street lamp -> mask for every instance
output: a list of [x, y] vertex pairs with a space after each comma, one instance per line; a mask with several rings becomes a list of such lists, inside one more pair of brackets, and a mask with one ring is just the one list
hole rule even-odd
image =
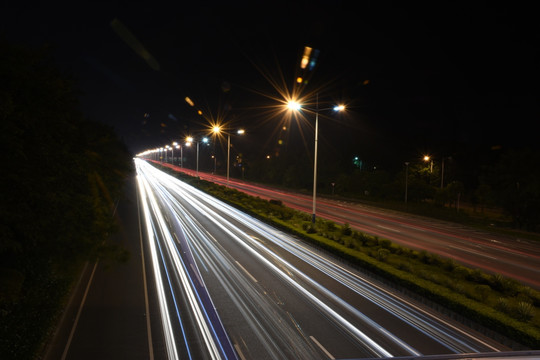
[[[337, 112], [345, 110], [345, 105], [338, 105], [331, 108], [319, 109], [318, 92], [316, 98], [316, 108], [311, 111], [315, 111], [315, 133], [314, 156], [314, 165], [313, 182], [312, 221], [314, 225], [316, 218], [316, 196], [317, 174], [317, 164], [318, 142], [318, 123], [319, 111], [332, 110]], [[288, 108], [294, 111], [301, 111], [302, 105], [295, 101], [289, 101], [287, 105]]]
[[183, 167], [183, 145], [180, 145], [180, 144], [175, 147], [180, 148], [181, 153], [180, 156], [180, 165], [182, 169]]
[[170, 148], [169, 144], [168, 146], [167, 144], [165, 147], [165, 162], [168, 163], [168, 151]]
[[[230, 160], [230, 138], [231, 134], [222, 130], [221, 126], [215, 125], [212, 130], [215, 134], [223, 133], [226, 134], [228, 138], [227, 147], [227, 187], [229, 184], [229, 180]], [[246, 130], [240, 129], [236, 131], [238, 135], [242, 135], [246, 132], [244, 131]]]
[[175, 147], [178, 148], [178, 144], [177, 142], [173, 142], [172, 144], [173, 146], [171, 147], [172, 155], [172, 165], [174, 165], [174, 149]]
[[[208, 143], [208, 138], [204, 137], [199, 141], [195, 141], [197, 144], [196, 166], [196, 174], [198, 178], [199, 176], [199, 143], [202, 141], [204, 143]], [[190, 136], [186, 138], [186, 145], [189, 146], [190, 146], [190, 144], [194, 142], [194, 138]]]
[[430, 173], [434, 172], [433, 171], [433, 161], [430, 156], [426, 155], [425, 155], [423, 159], [426, 162], [430, 161]]

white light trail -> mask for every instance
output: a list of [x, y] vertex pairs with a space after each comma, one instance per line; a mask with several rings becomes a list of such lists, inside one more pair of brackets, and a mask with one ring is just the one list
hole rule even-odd
[[[415, 328], [456, 352], [479, 352], [478, 348], [473, 347], [440, 326], [441, 323], [464, 337], [470, 338], [471, 334], [439, 319], [430, 319], [428, 313], [400, 297], [389, 293], [365, 278], [361, 278], [338, 265], [329, 258], [323, 258], [318, 254], [313, 252], [301, 242], [297, 241], [275, 229], [245, 214], [226, 204], [217, 201], [208, 195], [201, 193], [196, 197], [205, 199], [207, 203], [227, 213], [232, 214], [255, 232], [303, 260], [379, 306], [394, 314]], [[387, 336], [400, 343], [402, 347], [412, 354], [421, 354], [397, 338], [393, 334], [387, 333]], [[207, 217], [212, 220], [219, 215], [214, 212], [199, 210], [207, 213]], [[496, 351], [500, 350], [493, 347], [478, 338], [474, 340]], [[255, 246], [263, 248], [261, 242], [251, 242]], [[358, 316], [365, 318], [358, 311], [353, 310]], [[386, 333], [379, 325], [373, 325], [380, 330]], [[191, 204], [197, 202], [195, 198], [191, 197]], [[183, 192], [182, 196], [192, 196], [186, 192]], [[348, 304], [344, 306], [350, 309], [355, 309]], [[330, 291], [322, 290], [330, 295]], [[271, 251], [264, 247], [265, 251]], [[190, 193], [194, 192], [190, 189]]]
[[[138, 182], [143, 205], [146, 228], [156, 282], [158, 289], [158, 296], [167, 349], [170, 359], [178, 359], [178, 352], [174, 340], [174, 336], [165, 293], [163, 286], [164, 281], [160, 269], [160, 263], [167, 271], [167, 265], [165, 261], [159, 261], [155, 243], [162, 242], [163, 250], [167, 250], [167, 255], [172, 265], [171, 269], [179, 280], [185, 297], [188, 301], [190, 311], [205, 345], [207, 352], [212, 359], [221, 359], [227, 357], [212, 328], [206, 311], [184, 261], [170, 231], [170, 224], [164, 216], [156, 198], [155, 194], [163, 197], [164, 193], [160, 191], [160, 185], [154, 182], [150, 184], [152, 178], [145, 174], [137, 163]], [[158, 229], [160, 234], [159, 239], [151, 229]], [[202, 279], [198, 278], [199, 283], [203, 285]], [[174, 290], [171, 286], [171, 291], [174, 295]], [[183, 328], [181, 319], [178, 320]], [[196, 268], [194, 274], [198, 274]]]
[[150, 249], [153, 270], [158, 294], [158, 298], [165, 342], [169, 359], [178, 359], [178, 355], [174, 339], [174, 334], [171, 323], [169, 312], [166, 303], [165, 293], [163, 287], [163, 283], [156, 249], [155, 247], [153, 227], [150, 216], [145, 187], [146, 189], [146, 181], [141, 176], [137, 176], [138, 183], [144, 215], [147, 232], [148, 242]]
[[[252, 247], [254, 245], [269, 255], [280, 263], [284, 267], [298, 274], [304, 279], [309, 281], [328, 295], [332, 294], [300, 271], [257, 242], [253, 241], [249, 235], [234, 226], [216, 212], [209, 208], [193, 197], [191, 193], [196, 190], [191, 188], [188, 193], [184, 188], [188, 186], [171, 177], [162, 174], [158, 180], [167, 187], [170, 191], [174, 191], [180, 196], [188, 200], [199, 212], [203, 214], [217, 226], [234, 239], [262, 263], [264, 264], [276, 274], [291, 285], [313, 303], [322, 311], [326, 313], [360, 343], [364, 344], [378, 356], [390, 357], [392, 354], [383, 348], [366, 334], [360, 330], [320, 299], [311, 293], [291, 277], [278, 266], [277, 266]], [[197, 193], [197, 195], [211, 200], [214, 206], [217, 206], [217, 202], [206, 195]], [[363, 320], [367, 320], [379, 330], [382, 328], [363, 315]], [[388, 337], [388, 332], [381, 332], [384, 336]], [[391, 339], [395, 342], [397, 337]], [[148, 170], [149, 173], [153, 170]]]
[[[194, 208], [237, 243], [251, 253], [253, 257], [294, 288], [352, 336], [378, 356], [393, 356], [388, 351], [327, 304], [320, 296], [331, 299], [356, 318], [367, 324], [382, 336], [408, 353], [417, 356], [422, 354], [340, 298], [281, 257], [261, 240], [237, 227], [220, 214], [226, 214], [240, 221], [248, 228], [270, 244], [277, 245], [358, 294], [391, 313], [406, 323], [453, 351], [466, 353], [479, 351], [470, 341], [464, 340], [472, 338], [470, 334], [437, 318], [402, 297], [389, 292], [361, 275], [353, 273], [331, 260], [312, 250], [301, 242], [172, 177], [139, 160], [139, 166], [144, 168], [144, 173], [152, 182], [152, 186], [180, 223], [186, 238], [206, 241], [206, 250], [202, 248], [202, 243], [190, 241], [189, 246], [193, 248], [193, 252], [207, 271], [212, 271], [223, 283], [230, 295], [237, 303], [239, 307], [246, 306], [240, 298], [232, 293], [234, 284], [228, 285], [230, 276], [251, 278], [254, 284], [258, 281], [238, 262], [227, 258], [227, 254], [221, 252], [218, 242], [192, 216], [181, 204], [177, 198], [183, 198]], [[261, 332], [261, 338], [266, 331], [251, 317], [251, 326]], [[221, 270], [216, 267], [218, 256], [225, 270]], [[177, 249], [170, 235], [170, 251]], [[308, 290], [300, 282], [308, 283], [314, 292]], [[479, 339], [473, 339], [487, 347], [491, 346]], [[279, 351], [268, 344], [268, 352]], [[226, 271], [229, 275], [221, 277], [219, 271]], [[207, 257], [208, 248], [213, 255]], [[257, 296], [254, 291], [252, 296]]]

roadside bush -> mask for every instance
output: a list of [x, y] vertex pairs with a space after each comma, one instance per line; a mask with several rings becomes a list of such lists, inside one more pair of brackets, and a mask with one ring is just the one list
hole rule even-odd
[[378, 239], [378, 245], [385, 249], [390, 249], [392, 244], [390, 240], [386, 239]]
[[506, 278], [499, 274], [495, 274], [490, 277], [488, 281], [490, 286], [494, 289], [508, 296], [516, 296], [519, 285], [516, 280]]
[[350, 236], [352, 234], [352, 230], [349, 224], [347, 223], [346, 223], [342, 225], [341, 230], [342, 235], [346, 236]]
[[521, 321], [529, 321], [533, 318], [534, 314], [534, 310], [533, 305], [527, 302], [520, 301], [513, 310], [513, 314], [515, 318]]
[[283, 204], [281, 200], [270, 199], [269, 202], [270, 204], [279, 206], [283, 206]]
[[377, 252], [376, 256], [377, 260], [384, 262], [386, 261], [390, 252], [389, 250], [384, 248], [380, 248]]
[[481, 284], [486, 283], [486, 278], [485, 280], [483, 272], [478, 269], [472, 269], [468, 274], [467, 279], [473, 282]]
[[446, 259], [443, 259], [441, 264], [442, 268], [446, 271], [453, 272], [457, 265], [456, 262], [452, 259], [448, 258], [444, 258]]
[[398, 269], [407, 272], [411, 272], [412, 270], [411, 265], [409, 263], [401, 261], [401, 262], [398, 263], [397, 266]]
[[429, 253], [424, 250], [420, 251], [418, 256], [420, 261], [424, 263], [429, 265], [438, 263], [437, 262], [436, 255]]
[[484, 284], [480, 284], [480, 285], [475, 286], [475, 294], [479, 295], [478, 296], [478, 299], [484, 302], [487, 300], [491, 291], [491, 289], [489, 285]]
[[333, 232], [337, 230], [336, 223], [330, 220], [326, 220], [322, 223], [324, 224], [324, 228], [329, 232]]
[[302, 226], [305, 231], [309, 234], [313, 234], [317, 233], [317, 230], [315, 226], [310, 222], [308, 223], [304, 223]]
[[495, 305], [494, 308], [499, 311], [505, 313], [509, 313], [510, 309], [510, 307], [507, 299], [502, 297], [499, 297], [497, 300]]

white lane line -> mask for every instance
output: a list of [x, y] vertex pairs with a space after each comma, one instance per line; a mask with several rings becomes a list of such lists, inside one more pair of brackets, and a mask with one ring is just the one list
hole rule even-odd
[[237, 265], [251, 278], [253, 282], [257, 283], [258, 282], [257, 279], [252, 276], [238, 261], [236, 261]]
[[70, 333], [66, 346], [61, 358], [63, 360], [65, 360], [72, 340], [83, 308], [94, 276], [97, 266], [99, 262], [99, 258], [94, 265], [91, 275], [89, 280], [82, 300], [79, 309], [77, 313], [76, 318]]
[[310, 336], [310, 339], [324, 352], [329, 359], [334, 360], [335, 360], [335, 357], [327, 351], [327, 349], [323, 347], [323, 345], [318, 342], [314, 336]]

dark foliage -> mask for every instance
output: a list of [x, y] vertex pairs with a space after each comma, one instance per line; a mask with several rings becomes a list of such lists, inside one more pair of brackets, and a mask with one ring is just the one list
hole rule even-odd
[[2, 167], [0, 202], [0, 322], [0, 358], [30, 358], [38, 346], [71, 281], [70, 272], [77, 264], [94, 256], [108, 253], [113, 257], [122, 251], [104, 241], [114, 228], [112, 211], [126, 177], [131, 171], [131, 155], [109, 126], [84, 119], [78, 110], [77, 94], [71, 81], [57, 71], [45, 50], [30, 50], [10, 44], [0, 39], [0, 163]]

